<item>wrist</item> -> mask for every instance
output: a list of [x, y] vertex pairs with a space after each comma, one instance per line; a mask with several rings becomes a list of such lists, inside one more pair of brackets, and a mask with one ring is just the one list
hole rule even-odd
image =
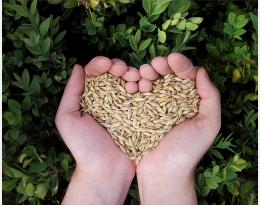
[[161, 167], [157, 167], [157, 169], [152, 169], [148, 172], [142, 169], [138, 169], [137, 174], [138, 184], [140, 196], [141, 204], [143, 205], [150, 204], [148, 205], [159, 204], [166, 204], [164, 205], [170, 204], [181, 205], [185, 204], [196, 205], [197, 203], [195, 188], [195, 184], [194, 169], [186, 170], [175, 169], [170, 171], [169, 170], [166, 172], [161, 169]]
[[89, 190], [88, 198], [90, 202], [93, 202], [93, 204], [112, 204], [119, 205], [123, 204], [128, 192], [129, 188], [134, 177], [135, 171], [131, 167], [123, 168], [116, 167], [104, 169], [92, 170], [78, 165], [76, 169], [74, 174], [76, 179], [84, 181], [87, 190]]

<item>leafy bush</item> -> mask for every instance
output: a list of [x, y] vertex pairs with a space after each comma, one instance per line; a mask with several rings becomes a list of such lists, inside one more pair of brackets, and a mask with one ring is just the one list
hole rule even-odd
[[[95, 55], [105, 55], [109, 57], [121, 57], [129, 64], [137, 66], [150, 61], [154, 56], [167, 55], [172, 52], [182, 52], [193, 60], [194, 65], [204, 65], [221, 92], [222, 100], [222, 128], [212, 147], [200, 163], [196, 172], [196, 187], [200, 204], [232, 204], [253, 205], [257, 204], [257, 61], [257, 3], [253, 1], [230, 2], [222, 1], [160, 0], [82, 0], [78, 2], [74, 0], [50, 0], [46, 1], [7, 0], [3, 2], [3, 149], [3, 178], [4, 204], [59, 204], [64, 194], [75, 164], [68, 150], [61, 140], [54, 124], [54, 117], [63, 89], [70, 74], [72, 65], [76, 62], [84, 64]], [[125, 204], [138, 204], [137, 183], [133, 182]]]

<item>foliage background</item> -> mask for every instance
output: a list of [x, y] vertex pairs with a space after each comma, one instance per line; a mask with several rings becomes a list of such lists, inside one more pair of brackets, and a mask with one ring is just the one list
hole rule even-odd
[[[64, 194], [75, 163], [68, 150], [61, 140], [54, 124], [54, 117], [63, 89], [70, 74], [72, 65], [76, 62], [84, 64], [97, 55], [104, 55], [110, 57], [121, 57], [129, 64], [136, 66], [150, 61], [152, 57], [159, 55], [167, 55], [172, 52], [182, 52], [193, 60], [194, 65], [204, 65], [221, 92], [222, 100], [222, 128], [212, 147], [200, 163], [196, 172], [196, 186], [200, 205], [212, 204], [231, 205], [237, 204], [248, 205], [257, 205], [257, 55], [257, 1], [233, 1], [145, 0], [83, 0], [80, 7], [75, 0], [33, 0], [3, 0], [3, 92], [2, 96], [3, 106], [3, 204], [59, 204]], [[132, 185], [125, 203], [130, 205], [139, 204], [136, 179]]]

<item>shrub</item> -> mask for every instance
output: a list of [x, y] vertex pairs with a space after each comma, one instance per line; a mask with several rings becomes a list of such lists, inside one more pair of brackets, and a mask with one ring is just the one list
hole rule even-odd
[[[137, 66], [150, 61], [154, 56], [167, 55], [172, 52], [182, 52], [191, 58], [195, 64], [205, 66], [213, 80], [220, 90], [222, 98], [222, 128], [213, 145], [199, 165], [196, 172], [196, 187], [200, 204], [232, 204], [253, 205], [257, 204], [257, 97], [257, 3], [253, 1], [234, 2], [218, 1], [162, 0], [81, 0], [79, 7], [77, 0], [50, 0], [46, 1], [6, 0], [3, 4], [3, 168], [3, 204], [59, 204], [65, 192], [75, 164], [68, 150], [61, 140], [54, 124], [54, 118], [61, 95], [70, 73], [72, 65], [76, 62], [84, 64], [95, 55], [105, 55], [109, 57], [121, 57], [129, 64]], [[138, 204], [137, 184], [134, 180], [125, 204]]]

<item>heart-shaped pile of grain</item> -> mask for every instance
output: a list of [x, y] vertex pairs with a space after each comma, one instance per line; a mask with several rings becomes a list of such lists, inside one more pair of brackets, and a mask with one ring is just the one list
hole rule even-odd
[[86, 77], [85, 90], [82, 96], [81, 101], [82, 111], [88, 113], [96, 119], [100, 124], [104, 126], [111, 135], [115, 142], [120, 148], [130, 159], [138, 161], [145, 152], [156, 147], [165, 134], [175, 125], [183, 121], [187, 118], [192, 118], [198, 113], [199, 97], [193, 81], [187, 79], [183, 80], [175, 75], [170, 74], [154, 82], [154, 88], [152, 92], [144, 93], [128, 94], [124, 88], [125, 82], [122, 78], [114, 76], [110, 74], [104, 74], [97, 77]]

